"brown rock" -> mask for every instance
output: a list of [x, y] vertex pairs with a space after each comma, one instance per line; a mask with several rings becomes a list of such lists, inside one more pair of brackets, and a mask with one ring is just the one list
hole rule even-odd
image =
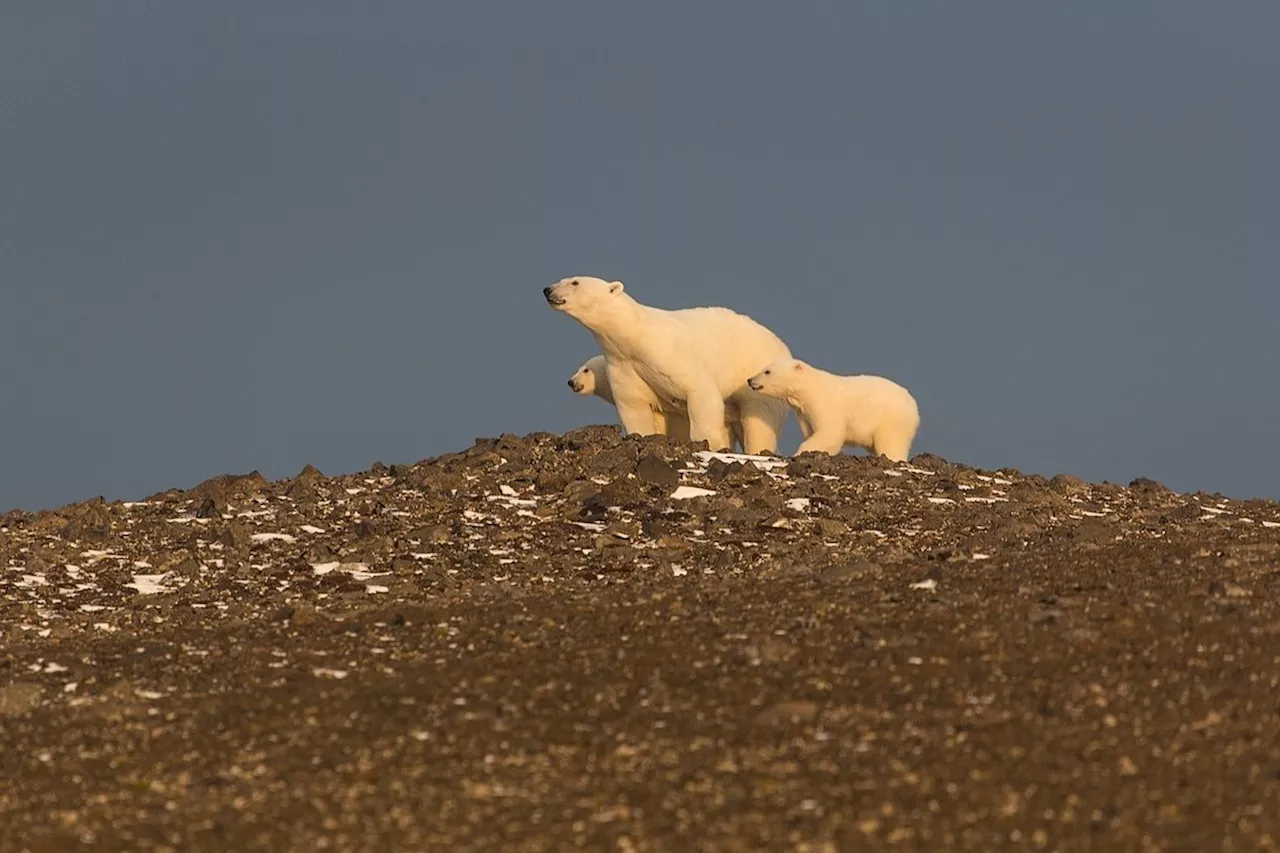
[[647, 454], [637, 464], [635, 470], [636, 477], [643, 482], [658, 486], [666, 489], [673, 489], [679, 484], [680, 476], [677, 470], [667, 462], [656, 455]]
[[17, 716], [28, 712], [39, 706], [43, 695], [43, 689], [41, 685], [29, 682], [16, 682], [4, 687], [0, 687], [0, 717]]
[[812, 722], [817, 719], [819, 712], [817, 703], [805, 700], [792, 700], [777, 703], [763, 710], [756, 716], [755, 721], [758, 725], [769, 726], [803, 724]]

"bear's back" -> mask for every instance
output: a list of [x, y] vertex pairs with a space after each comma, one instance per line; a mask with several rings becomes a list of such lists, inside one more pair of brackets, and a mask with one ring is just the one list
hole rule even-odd
[[764, 349], [779, 356], [790, 355], [789, 348], [776, 334], [752, 317], [722, 306], [704, 306], [672, 310], [668, 313], [677, 317], [692, 330], [714, 339], [738, 342], [746, 345], [754, 350]]

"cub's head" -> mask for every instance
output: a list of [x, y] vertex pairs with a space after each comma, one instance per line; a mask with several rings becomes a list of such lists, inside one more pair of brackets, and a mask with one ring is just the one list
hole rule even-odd
[[587, 324], [593, 320], [606, 316], [611, 308], [621, 303], [624, 290], [623, 282], [617, 281], [611, 282], [588, 276], [578, 276], [564, 279], [543, 289], [544, 297], [551, 307]]
[[568, 386], [578, 395], [593, 395], [608, 382], [605, 372], [606, 364], [604, 356], [598, 355], [589, 360], [578, 369], [568, 381]]
[[752, 390], [774, 397], [784, 397], [795, 387], [796, 383], [802, 380], [809, 368], [805, 362], [794, 358], [780, 358], [767, 365], [758, 373], [747, 380], [748, 385]]

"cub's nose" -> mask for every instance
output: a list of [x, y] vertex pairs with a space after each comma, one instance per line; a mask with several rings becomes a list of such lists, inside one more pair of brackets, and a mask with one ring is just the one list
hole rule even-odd
[[552, 286], [548, 286], [543, 288], [544, 297], [549, 297], [552, 292]]
[[572, 388], [575, 388], [574, 380], [571, 379], [567, 381], [567, 385]]

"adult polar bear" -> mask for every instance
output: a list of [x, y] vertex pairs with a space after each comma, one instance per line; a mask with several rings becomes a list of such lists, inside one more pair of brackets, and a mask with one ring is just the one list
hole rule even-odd
[[659, 432], [649, 400], [654, 396], [688, 412], [691, 441], [706, 441], [714, 451], [732, 447], [725, 416], [726, 401], [736, 404], [741, 417], [744, 449], [747, 453], [775, 452], [788, 410], [785, 402], [760, 394], [746, 386], [746, 380], [773, 360], [791, 356], [788, 346], [772, 332], [752, 319], [720, 306], [668, 310], [642, 305], [625, 292], [623, 283], [586, 276], [566, 278], [543, 289], [544, 297], [553, 308], [575, 318], [591, 332], [606, 359], [606, 372], [625, 432], [647, 435]]
[[[597, 355], [588, 360], [576, 371], [567, 383], [574, 393], [583, 396], [597, 396], [611, 405], [617, 405], [608, 379], [606, 360], [603, 355]], [[677, 441], [688, 442], [690, 429], [687, 412], [682, 409], [676, 410], [663, 403], [655, 394], [649, 401], [655, 420], [655, 427], [657, 431]], [[736, 404], [730, 401], [725, 404], [726, 420], [733, 442], [744, 447], [740, 413]]]

